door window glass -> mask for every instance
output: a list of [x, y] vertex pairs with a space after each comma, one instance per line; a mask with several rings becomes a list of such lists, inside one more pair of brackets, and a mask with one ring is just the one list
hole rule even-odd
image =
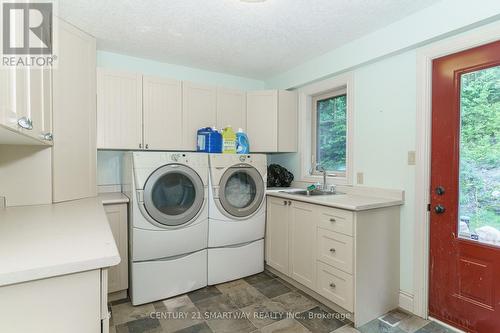
[[493, 245], [500, 246], [500, 66], [497, 66], [461, 75], [460, 105], [461, 111], [460, 156], [460, 185], [458, 233], [462, 237]]
[[194, 184], [188, 177], [183, 174], [177, 173], [167, 173], [158, 180], [154, 185], [152, 191], [152, 202], [157, 209], [164, 214], [173, 216], [182, 214], [188, 210], [194, 203], [196, 196], [196, 192]]
[[244, 208], [250, 205], [254, 201], [256, 194], [256, 186], [255, 182], [252, 177], [247, 174], [247, 172], [239, 171], [232, 174], [226, 183], [225, 190], [225, 194], [227, 202], [232, 206], [236, 208]]

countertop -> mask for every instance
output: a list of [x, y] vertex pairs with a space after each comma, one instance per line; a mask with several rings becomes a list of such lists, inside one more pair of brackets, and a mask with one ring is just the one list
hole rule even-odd
[[124, 194], [120, 192], [105, 192], [103, 193], [99, 193], [98, 196], [100, 199], [103, 205], [118, 204], [127, 203], [129, 202], [129, 198]]
[[29, 281], [117, 265], [121, 261], [100, 197], [89, 198], [48, 205], [25, 206], [11, 207], [0, 209], [0, 286]]
[[396, 206], [404, 204], [404, 200], [397, 198], [385, 197], [365, 195], [357, 193], [349, 193], [332, 195], [316, 196], [308, 196], [284, 193], [283, 191], [287, 191], [304, 190], [297, 188], [271, 188], [266, 191], [266, 195], [292, 200], [299, 201], [347, 210], [354, 211], [360, 211], [385, 207]]

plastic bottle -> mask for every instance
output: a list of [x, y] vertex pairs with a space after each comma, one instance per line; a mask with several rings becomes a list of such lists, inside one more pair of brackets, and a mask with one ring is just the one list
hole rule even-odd
[[250, 150], [248, 137], [241, 127], [239, 128], [236, 134], [236, 153], [239, 154], [248, 154]]
[[222, 153], [227, 154], [235, 154], [236, 152], [236, 135], [234, 131], [230, 125], [227, 126], [227, 127], [223, 129], [222, 134], [222, 142], [223, 140], [222, 149]]
[[201, 152], [214, 153], [220, 153], [222, 150], [222, 137], [220, 132], [214, 127], [207, 127], [198, 129], [197, 134], [197, 151]]

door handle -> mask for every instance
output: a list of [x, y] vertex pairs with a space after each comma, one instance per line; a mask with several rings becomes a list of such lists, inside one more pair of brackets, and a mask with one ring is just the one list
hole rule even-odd
[[31, 130], [33, 129], [33, 123], [31, 119], [26, 117], [20, 117], [17, 122], [20, 127], [24, 129]]
[[443, 186], [438, 186], [435, 188], [435, 192], [436, 194], [441, 196], [442, 195], [445, 193], [445, 190]]
[[438, 206], [435, 206], [434, 210], [436, 214], [441, 214], [445, 212], [446, 210], [444, 206], [440, 204], [436, 205]]

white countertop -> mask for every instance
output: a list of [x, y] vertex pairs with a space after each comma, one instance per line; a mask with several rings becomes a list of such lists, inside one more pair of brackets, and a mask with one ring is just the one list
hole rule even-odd
[[101, 268], [117, 265], [121, 260], [100, 198], [95, 197], [48, 205], [11, 207], [0, 209], [0, 286]]
[[266, 195], [315, 204], [354, 211], [360, 211], [385, 207], [395, 206], [404, 204], [403, 200], [396, 198], [373, 196], [351, 193], [331, 195], [315, 196], [309, 196], [285, 193], [282, 191], [289, 191], [302, 190], [304, 189], [292, 188], [271, 188], [266, 191]]
[[124, 194], [120, 192], [105, 192], [103, 193], [99, 193], [98, 196], [100, 199], [103, 205], [118, 204], [127, 203], [129, 202], [129, 198]]

